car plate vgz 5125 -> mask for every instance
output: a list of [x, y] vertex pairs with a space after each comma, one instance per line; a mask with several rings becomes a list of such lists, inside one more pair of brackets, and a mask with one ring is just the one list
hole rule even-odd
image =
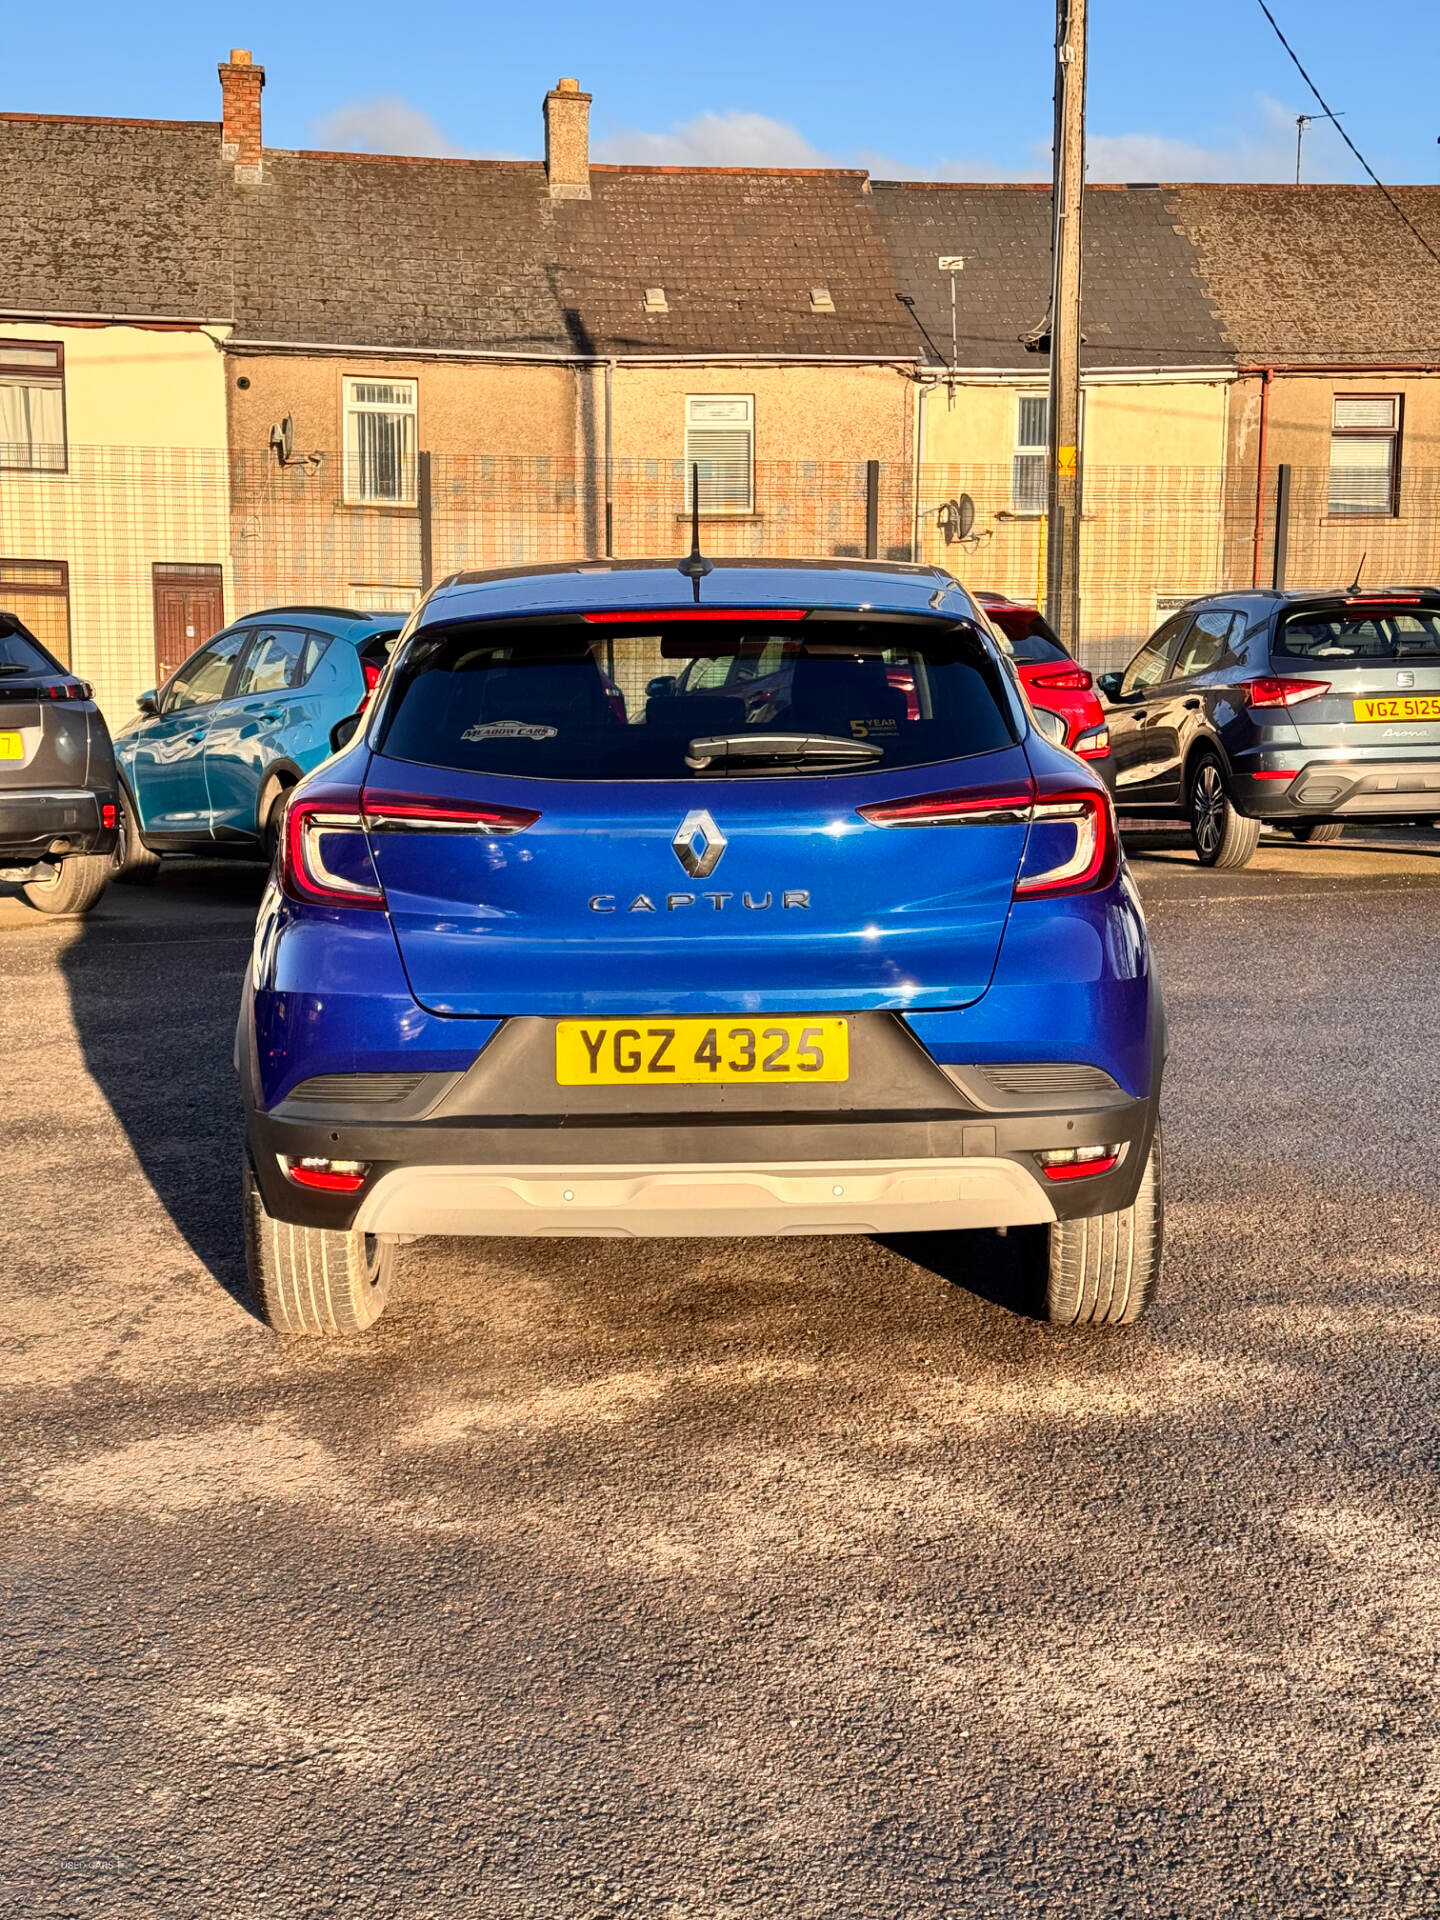
[[561, 1020], [556, 1027], [556, 1080], [563, 1086], [686, 1085], [764, 1082], [842, 1082], [848, 1079], [848, 1030], [845, 1018], [802, 1017], [738, 1021], [695, 1018], [621, 1021]]

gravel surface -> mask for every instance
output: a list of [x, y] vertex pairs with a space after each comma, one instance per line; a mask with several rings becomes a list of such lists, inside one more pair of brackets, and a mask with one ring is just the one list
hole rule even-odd
[[277, 1343], [243, 1306], [230, 1034], [259, 878], [250, 870], [199, 867], [109, 895], [88, 922], [57, 924], [0, 900], [4, 1344], [0, 1344], [0, 1911], [35, 1916], [395, 1916], [399, 1919], [918, 1920], [923, 1916], [1416, 1916], [1440, 1913], [1437, 1155], [1439, 834], [1331, 850], [1269, 843], [1244, 874], [1208, 876], [1164, 839], [1138, 843], [1136, 863], [1165, 977], [1175, 1043], [1166, 1097], [1170, 1222], [1164, 1295], [1140, 1329], [1091, 1336], [1051, 1331], [1008, 1306], [1003, 1241], [969, 1267], [946, 1242], [425, 1242], [407, 1250], [397, 1300], [373, 1336], [327, 1346]]

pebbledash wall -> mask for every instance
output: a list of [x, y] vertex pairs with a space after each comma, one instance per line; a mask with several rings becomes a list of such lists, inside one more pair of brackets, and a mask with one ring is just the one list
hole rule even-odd
[[[234, 608], [229, 566], [228, 458], [222, 326], [60, 324], [23, 320], [0, 322], [0, 340], [58, 342], [64, 354], [65, 452], [60, 470], [34, 471], [8, 465], [0, 473], [0, 562], [9, 567], [28, 562], [60, 563], [68, 593], [69, 653], [75, 671], [92, 682], [112, 727], [133, 713], [135, 695], [155, 678], [154, 570], [157, 565], [221, 568], [227, 616]], [[23, 615], [24, 590], [13, 599]]]

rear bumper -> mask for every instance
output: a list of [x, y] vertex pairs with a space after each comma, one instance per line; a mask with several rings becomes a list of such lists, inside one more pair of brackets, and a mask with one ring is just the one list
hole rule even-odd
[[1056, 1217], [1049, 1198], [1017, 1164], [1003, 1159], [763, 1164], [469, 1167], [414, 1166], [391, 1169], [374, 1184], [355, 1215], [354, 1226], [370, 1233], [521, 1236], [670, 1237], [900, 1233], [1047, 1223]]
[[1297, 753], [1298, 771], [1289, 782], [1237, 772], [1234, 778], [1235, 797], [1242, 810], [1261, 819], [1280, 821], [1292, 818], [1335, 818], [1406, 819], [1440, 815], [1440, 757], [1409, 760], [1305, 760]]
[[113, 853], [118, 833], [115, 824], [105, 827], [103, 808], [116, 806], [115, 790], [0, 788], [0, 864], [21, 864], [78, 853]]

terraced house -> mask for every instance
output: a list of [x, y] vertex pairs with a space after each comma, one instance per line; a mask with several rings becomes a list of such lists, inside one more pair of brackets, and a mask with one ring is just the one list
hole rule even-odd
[[[430, 581], [463, 566], [679, 552], [687, 542], [694, 475], [708, 551], [940, 558], [973, 585], [1034, 597], [1044, 573], [1045, 356], [1025, 344], [1042, 330], [1048, 281], [1048, 192], [1042, 188], [872, 183], [862, 171], [601, 167], [589, 159], [589, 96], [564, 79], [542, 101], [543, 160], [492, 162], [274, 150], [263, 141], [263, 69], [239, 51], [220, 67], [220, 119], [198, 123], [0, 116], [0, 226], [13, 244], [0, 298], [0, 594], [96, 683], [113, 719], [223, 619], [254, 605], [301, 601], [404, 610]], [[1098, 664], [1122, 654], [1178, 598], [1274, 569], [1276, 467], [1290, 469], [1290, 578], [1352, 573], [1357, 543], [1390, 572], [1435, 575], [1437, 373], [1424, 340], [1440, 273], [1379, 196], [1353, 188], [1093, 188], [1087, 195], [1082, 631]], [[1403, 192], [1417, 226], [1440, 227], [1440, 189]]]

